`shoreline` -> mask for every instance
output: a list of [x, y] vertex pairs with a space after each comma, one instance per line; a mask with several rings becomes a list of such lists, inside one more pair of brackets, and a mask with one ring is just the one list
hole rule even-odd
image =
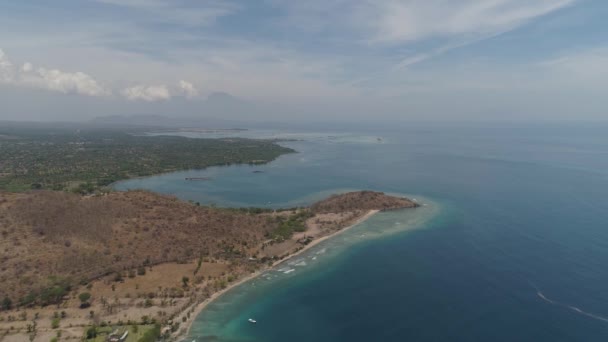
[[[234, 288], [243, 284], [259, 276], [263, 273], [309, 250], [322, 242], [338, 235], [364, 222], [379, 212], [381, 210], [369, 210], [365, 214], [358, 218], [351, 224], [328, 235], [323, 236], [312, 241], [301, 249], [280, 260], [274, 262], [271, 266], [267, 266], [246, 276], [238, 281], [227, 286], [226, 288], [214, 293], [202, 302], [194, 306], [194, 309], [189, 319], [187, 319], [184, 323], [187, 327], [185, 332], [174, 335], [173, 340], [177, 341], [189, 335], [193, 324], [201, 312], [210, 304], [218, 298]], [[184, 310], [182, 314], [193, 308], [191, 306]]]

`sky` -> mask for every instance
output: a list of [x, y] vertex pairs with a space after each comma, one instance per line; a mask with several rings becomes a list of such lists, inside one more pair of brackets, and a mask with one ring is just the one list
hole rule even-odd
[[604, 0], [161, 0], [0, 0], [0, 120], [88, 120], [96, 116], [153, 114], [174, 117], [210, 117], [234, 120], [324, 121], [493, 120], [608, 120], [608, 2]]

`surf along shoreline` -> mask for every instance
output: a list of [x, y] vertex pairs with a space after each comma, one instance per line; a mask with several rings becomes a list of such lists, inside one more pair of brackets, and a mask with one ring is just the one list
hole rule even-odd
[[177, 341], [182, 340], [190, 335], [193, 323], [204, 309], [220, 297], [233, 289], [245, 283], [258, 277], [264, 273], [286, 262], [316, 246], [322, 242], [349, 230], [354, 227], [366, 221], [382, 210], [369, 210], [364, 214], [358, 218], [350, 225], [332, 233], [313, 240], [301, 249], [288, 255], [288, 256], [256, 271], [227, 286], [226, 288], [212, 294], [211, 296], [200, 303], [191, 305], [182, 311], [182, 315], [188, 312], [192, 313], [183, 324], [188, 328], [179, 331], [173, 334], [172, 339]]

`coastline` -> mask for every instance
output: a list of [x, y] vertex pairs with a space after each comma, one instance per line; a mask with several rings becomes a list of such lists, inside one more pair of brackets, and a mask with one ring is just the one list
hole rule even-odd
[[312, 241], [301, 249], [280, 260], [274, 262], [272, 265], [264, 267], [259, 270], [254, 272], [231, 284], [224, 289], [214, 293], [202, 302], [186, 308], [182, 313], [182, 315], [194, 307], [193, 311], [189, 318], [183, 323], [188, 327], [184, 331], [183, 329], [172, 337], [173, 340], [179, 340], [189, 335], [194, 322], [201, 312], [210, 304], [218, 298], [230, 290], [247, 282], [259, 276], [263, 273], [309, 250], [322, 242], [338, 235], [354, 227], [367, 220], [379, 212], [381, 210], [369, 210], [369, 211], [357, 219], [351, 224], [328, 235], [323, 236]]

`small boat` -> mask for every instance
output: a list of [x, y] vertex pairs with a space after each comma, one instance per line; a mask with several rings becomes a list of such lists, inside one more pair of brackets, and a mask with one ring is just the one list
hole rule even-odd
[[249, 318], [248, 321], [253, 324], [257, 323], [257, 321], [251, 318]]

